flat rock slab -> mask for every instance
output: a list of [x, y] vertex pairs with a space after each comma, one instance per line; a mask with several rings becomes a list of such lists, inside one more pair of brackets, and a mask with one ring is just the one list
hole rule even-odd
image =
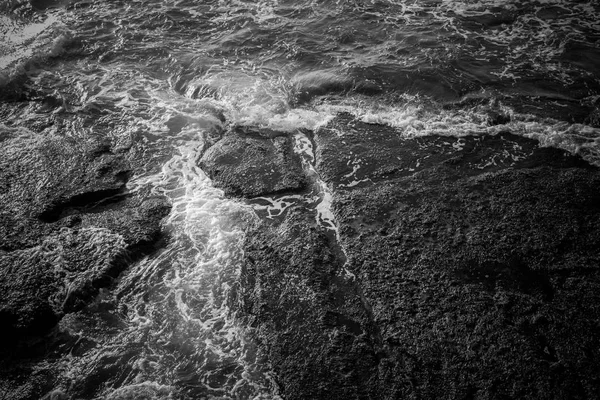
[[244, 131], [239, 129], [227, 134], [220, 140], [206, 151], [200, 160], [199, 165], [213, 181], [216, 186], [224, 190], [227, 196], [255, 197], [284, 192], [291, 192], [303, 190], [307, 184], [307, 179], [303, 170], [300, 157], [293, 151], [293, 140], [288, 136], [277, 136], [267, 135], [257, 131]]
[[293, 210], [281, 221], [249, 230], [245, 246], [246, 257], [242, 279], [244, 311], [272, 362], [285, 399], [405, 398], [590, 398], [600, 391], [600, 314], [600, 171], [577, 157], [556, 149], [540, 148], [535, 141], [505, 133], [489, 137], [403, 137], [401, 132], [385, 126], [369, 125], [343, 114], [315, 134], [317, 172], [331, 190], [339, 242]]
[[[379, 126], [368, 127], [348, 120], [336, 128], [341, 135], [319, 132], [316, 141], [322, 143], [319, 164], [332, 167], [319, 170], [333, 189], [333, 205], [340, 233], [341, 244], [348, 257], [348, 269], [354, 273], [373, 312], [374, 323], [379, 329], [385, 355], [378, 371], [379, 387], [385, 388], [381, 398], [416, 397], [430, 398], [455, 397], [496, 398], [501, 397], [556, 398], [593, 396], [600, 389], [600, 380], [590, 372], [600, 369], [600, 310], [596, 307], [600, 286], [600, 172], [578, 158], [558, 149], [540, 148], [535, 141], [506, 133], [491, 137], [393, 139], [395, 130]], [[341, 149], [364, 161], [366, 182], [352, 189], [343, 185], [342, 165], [328, 148]], [[387, 174], [378, 173], [383, 165], [396, 167]]]
[[109, 230], [96, 228], [77, 230], [66, 228], [54, 235], [46, 237], [40, 245], [27, 249], [0, 253], [0, 289], [4, 295], [0, 307], [0, 313], [3, 317], [3, 323], [18, 332], [33, 332], [46, 329], [55, 323], [65, 312], [73, 310], [75, 304], [82, 302], [99, 280], [107, 277], [111, 269], [116, 268], [116, 264], [123, 261], [126, 251], [126, 245], [121, 236], [113, 233]]
[[[400, 178], [353, 191], [334, 192], [334, 203], [342, 244], [349, 258], [348, 269], [356, 275], [380, 331], [386, 355], [378, 376], [385, 391], [382, 398], [410, 397], [439, 398], [451, 393], [457, 397], [495, 398], [504, 396], [534, 398], [568, 398], [577, 392], [582, 399], [598, 391], [600, 383], [591, 371], [600, 369], [600, 309], [596, 306], [600, 300], [600, 198], [598, 191], [600, 176], [597, 172], [575, 168], [557, 169], [546, 167], [523, 170], [508, 170], [460, 179], [450, 167], [441, 167], [409, 178]], [[408, 374], [400, 380], [395, 371], [400, 368]]]

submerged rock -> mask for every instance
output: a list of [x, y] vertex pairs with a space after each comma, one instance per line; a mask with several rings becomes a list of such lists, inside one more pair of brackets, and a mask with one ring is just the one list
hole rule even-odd
[[214, 182], [216, 186], [222, 188], [228, 196], [254, 197], [283, 192], [299, 191], [305, 188], [307, 184], [307, 179], [302, 168], [300, 157], [294, 153], [292, 138], [275, 132], [246, 131], [238, 130], [226, 135], [219, 141], [207, 150], [198, 163]]
[[408, 398], [590, 398], [600, 391], [600, 380], [594, 372], [600, 369], [600, 252], [600, 170], [558, 149], [540, 148], [535, 141], [505, 133], [490, 137], [430, 137], [407, 139], [392, 128], [366, 124], [343, 115], [315, 134], [318, 173], [331, 190], [340, 243], [325, 239], [311, 221], [292, 212], [281, 223], [250, 228], [245, 244], [246, 259], [242, 276], [242, 310], [269, 356], [285, 399]]

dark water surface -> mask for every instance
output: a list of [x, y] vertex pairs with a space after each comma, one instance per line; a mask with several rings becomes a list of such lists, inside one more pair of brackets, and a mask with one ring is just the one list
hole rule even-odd
[[[133, 266], [86, 311], [63, 318], [60, 329], [80, 339], [67, 353], [50, 362], [58, 378], [54, 394], [86, 398], [207, 398], [278, 399], [278, 389], [267, 361], [251, 340], [250, 329], [237, 323], [231, 299], [243, 254], [241, 246], [245, 224], [252, 219], [275, 217], [294, 202], [305, 202], [320, 223], [335, 232], [335, 222], [329, 207], [331, 196], [324, 184], [309, 195], [257, 199], [250, 204], [226, 198], [195, 164], [207, 142], [232, 127], [249, 126], [284, 132], [296, 138], [296, 148], [309, 166], [314, 160], [312, 145], [304, 132], [319, 129], [343, 111], [366, 123], [389, 125], [403, 137], [489, 135], [507, 132], [537, 139], [543, 146], [556, 146], [581, 155], [588, 161], [600, 166], [600, 5], [594, 1], [556, 0], [524, 1], [511, 0], [265, 1], [11, 1], [0, 3], [0, 91], [0, 135], [10, 137], [40, 134], [108, 139], [116, 147], [139, 141], [138, 173], [128, 184], [129, 191], [147, 190], [168, 196], [174, 206], [164, 226], [172, 239], [165, 248]], [[357, 164], [346, 185], [360, 185]], [[21, 95], [36, 101], [17, 101]]]

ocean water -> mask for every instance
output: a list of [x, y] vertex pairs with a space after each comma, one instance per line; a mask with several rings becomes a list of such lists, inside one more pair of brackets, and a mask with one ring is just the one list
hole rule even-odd
[[[133, 0], [129, 1], [5, 0], [0, 3], [0, 132], [11, 137], [36, 134], [105, 138], [118, 147], [136, 141], [144, 144], [137, 172], [128, 184], [130, 192], [145, 189], [168, 197], [174, 206], [163, 227], [173, 239], [163, 249], [133, 265], [83, 313], [63, 319], [59, 328], [86, 343], [51, 363], [58, 380], [48, 398], [77, 398], [278, 399], [279, 391], [267, 359], [252, 340], [251, 328], [240, 325], [231, 301], [243, 252], [244, 227], [253, 220], [280, 217], [288, 206], [302, 202], [314, 210], [316, 221], [335, 234], [335, 219], [330, 210], [331, 194], [314, 169], [314, 150], [305, 132], [319, 130], [343, 111], [368, 124], [386, 125], [405, 137], [437, 135], [458, 137], [509, 132], [538, 140], [542, 146], [558, 146], [600, 166], [600, 3], [592, 0], [373, 0], [353, 1]], [[195, 164], [204, 147], [225, 130], [242, 126], [271, 129], [289, 134], [317, 184], [307, 195], [266, 197], [247, 202], [226, 198]], [[362, 184], [349, 176], [348, 187]]]

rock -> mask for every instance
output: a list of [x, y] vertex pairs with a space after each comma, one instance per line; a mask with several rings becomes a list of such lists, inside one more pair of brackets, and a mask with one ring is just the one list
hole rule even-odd
[[0, 307], [0, 314], [9, 331], [30, 334], [46, 330], [57, 322], [64, 313], [81, 307], [90, 296], [94, 285], [109, 276], [111, 269], [118, 268], [118, 263], [124, 261], [126, 245], [121, 236], [101, 228], [93, 228], [76, 231], [66, 227], [55, 235], [49, 236], [38, 246], [23, 250], [17, 250], [0, 254], [0, 288], [4, 294]]
[[[382, 387], [390, 388], [384, 398], [418, 396], [435, 399], [451, 392], [461, 397], [471, 392], [483, 397], [495, 397], [503, 394], [513, 397], [565, 398], [574, 386], [585, 397], [598, 389], [599, 382], [586, 372], [598, 369], [598, 354], [583, 349], [598, 349], [600, 334], [596, 321], [599, 316], [596, 306], [600, 279], [597, 247], [600, 243], [600, 200], [594, 189], [600, 182], [597, 172], [541, 168], [532, 170], [503, 171], [441, 185], [423, 172], [410, 179], [398, 179], [387, 184], [334, 195], [342, 243], [351, 261], [347, 267], [359, 277], [367, 302], [373, 305], [375, 322], [382, 332], [382, 340], [388, 344], [386, 362], [390, 366], [379, 375]], [[407, 373], [418, 385], [410, 388], [396, 380], [394, 371], [403, 366], [408, 356], [413, 364]], [[560, 361], [569, 372], [555, 372], [552, 366]], [[530, 321], [541, 317], [551, 323], [533, 326]], [[567, 277], [577, 277], [567, 290], [564, 282]], [[438, 168], [434, 175], [450, 173]], [[582, 305], [570, 307], [573, 300]]]
[[291, 211], [282, 224], [274, 225], [264, 223], [253, 226], [246, 237], [245, 248], [245, 261], [242, 267], [241, 286], [237, 300], [242, 306], [245, 323], [255, 328], [258, 341], [262, 344], [279, 378], [278, 382], [286, 399], [356, 398], [378, 398], [376, 389], [368, 383], [377, 370], [379, 345], [369, 311], [364, 307], [359, 289], [343, 272], [343, 259], [331, 247], [330, 240], [322, 228], [315, 226], [314, 221], [298, 211]]
[[347, 398], [589, 398], [600, 392], [600, 380], [594, 372], [600, 369], [600, 252], [600, 170], [558, 149], [539, 148], [536, 142], [504, 132], [496, 136], [455, 138], [435, 137], [407, 139], [391, 128], [362, 123], [342, 114], [330, 126], [315, 132], [317, 171], [332, 191], [339, 243], [294, 211], [279, 224], [250, 228], [245, 243], [245, 260], [241, 281], [241, 311], [252, 325], [269, 356], [284, 398], [338, 399]]
[[122, 156], [113, 154], [108, 146], [97, 142], [82, 142], [60, 137], [26, 138], [18, 137], [5, 140], [0, 152], [0, 287], [4, 297], [0, 301], [0, 315], [4, 324], [4, 335], [16, 339], [22, 336], [41, 336], [65, 314], [83, 308], [97, 293], [99, 288], [107, 285], [133, 260], [152, 249], [152, 245], [160, 238], [160, 222], [171, 208], [165, 199], [125, 194], [125, 184], [130, 173], [127, 162]]
[[43, 138], [17, 138], [4, 142], [0, 152], [0, 243], [0, 249], [9, 251], [38, 245], [44, 236], [57, 228], [68, 214], [77, 209], [91, 209], [97, 203], [123, 193], [130, 169], [122, 157], [112, 154], [105, 144], [94, 142], [79, 143], [72, 139], [54, 137]]
[[511, 119], [509, 114], [492, 110], [488, 112], [488, 126], [504, 125], [510, 122]]
[[85, 228], [102, 227], [108, 229], [112, 232], [120, 235], [128, 247], [136, 248], [136, 250], [150, 246], [160, 238], [161, 232], [160, 222], [168, 214], [170, 207], [166, 199], [159, 197], [149, 197], [137, 197], [127, 198], [116, 204], [109, 205], [102, 209], [102, 212], [88, 213], [81, 216], [81, 227]]
[[[600, 227], [600, 172], [577, 158], [555, 149], [540, 149], [534, 142], [508, 134], [495, 138], [464, 138], [452, 153], [448, 144], [438, 148], [441, 138], [410, 140], [400, 146], [389, 147], [386, 142], [377, 141], [377, 149], [384, 154], [393, 150], [400, 160], [421, 160], [413, 175], [393, 174], [378, 182], [376, 174], [367, 172], [365, 177], [370, 179], [365, 186], [349, 190], [339, 185], [339, 173], [333, 168], [319, 171], [334, 189], [334, 210], [339, 226], [342, 245], [349, 259], [348, 267], [358, 278], [367, 303], [372, 305], [375, 324], [382, 333], [382, 341], [388, 345], [378, 373], [379, 385], [386, 389], [383, 398], [412, 397], [438, 398], [448, 396], [565, 398], [575, 392], [588, 397], [600, 389], [600, 381], [588, 372], [600, 368], [599, 353], [583, 349], [599, 349], [600, 330], [596, 322], [600, 312], [593, 304], [598, 302]], [[346, 154], [346, 149], [324, 130], [315, 139], [325, 147], [331, 146]], [[379, 162], [378, 156], [363, 152], [357, 154], [367, 165]], [[336, 165], [341, 168], [326, 151], [321, 151], [319, 164]], [[414, 386], [396, 377], [400, 370]], [[359, 146], [360, 136], [353, 137], [353, 149]], [[582, 306], [570, 307], [575, 296]], [[354, 124], [353, 129], [374, 130]], [[548, 323], [534, 324], [530, 321], [541, 319]], [[418, 149], [410, 141], [419, 143]]]
[[307, 178], [302, 168], [300, 157], [294, 153], [292, 138], [274, 132], [244, 131], [240, 129], [229, 133], [206, 151], [199, 162], [200, 167], [208, 174], [218, 188], [222, 188], [228, 196], [254, 197], [277, 193], [303, 190], [307, 184]]
[[[326, 179], [327, 183], [338, 189], [362, 187], [397, 177], [407, 177], [443, 164], [456, 172], [446, 177], [452, 179], [512, 168], [530, 168], [544, 166], [592, 168], [580, 158], [554, 148], [540, 148], [537, 141], [512, 134], [508, 132], [503, 132], [495, 136], [468, 136], [460, 138], [437, 136], [429, 136], [407, 139], [398, 131], [384, 126], [369, 124], [357, 121], [350, 114], [340, 114], [330, 129], [322, 129], [315, 137], [317, 148], [317, 169], [319, 174]], [[343, 135], [335, 133], [341, 128]]]
[[585, 123], [595, 128], [600, 128], [600, 106], [597, 105], [590, 113], [583, 123]]

